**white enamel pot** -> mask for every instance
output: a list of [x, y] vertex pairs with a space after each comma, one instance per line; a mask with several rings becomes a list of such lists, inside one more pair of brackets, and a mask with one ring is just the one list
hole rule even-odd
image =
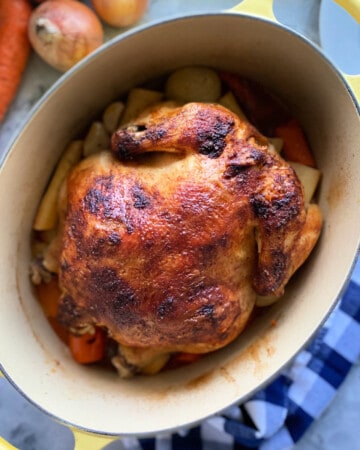
[[[345, 287], [358, 251], [360, 231], [360, 120], [359, 115], [360, 77], [341, 74], [312, 43], [275, 21], [270, 0], [246, 0], [231, 11], [173, 19], [136, 29], [112, 40], [61, 78], [39, 102], [9, 150], [0, 172], [1, 249], [0, 316], [0, 360], [3, 373], [27, 399], [58, 420], [77, 430], [93, 433], [100, 445], [115, 436], [131, 435], [144, 436], [193, 425], [235, 403], [241, 402], [272, 379], [314, 335], [334, 306]], [[323, 175], [318, 197], [325, 219], [321, 238], [312, 256], [290, 284], [284, 299], [269, 308], [231, 345], [191, 366], [150, 377], [121, 380], [116, 374], [78, 365], [50, 328], [33, 294], [29, 276], [31, 226], [41, 195], [63, 148], [103, 107], [133, 86], [181, 66], [194, 64], [210, 66], [236, 72], [252, 78], [267, 86], [289, 105], [304, 127]], [[77, 431], [78, 443], [85, 437]]]

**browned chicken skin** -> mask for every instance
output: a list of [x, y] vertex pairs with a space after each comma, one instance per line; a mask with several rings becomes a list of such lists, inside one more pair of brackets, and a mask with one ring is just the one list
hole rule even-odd
[[292, 273], [305, 261], [318, 238], [321, 226], [321, 214], [317, 206], [311, 205], [305, 210], [302, 187], [293, 170], [276, 152], [269, 149], [268, 141], [251, 126], [223, 107], [211, 104], [189, 103], [184, 106], [160, 105], [138, 118], [135, 122], [116, 132], [112, 138], [112, 152], [103, 152], [83, 160], [73, 171], [66, 184], [67, 206], [62, 226], [59, 279], [64, 293], [59, 311], [59, 321], [74, 328], [92, 324], [105, 327], [112, 338], [124, 346], [147, 349], [156, 353], [178, 352], [206, 353], [224, 346], [237, 337], [246, 324], [253, 309], [257, 294], [281, 296]]

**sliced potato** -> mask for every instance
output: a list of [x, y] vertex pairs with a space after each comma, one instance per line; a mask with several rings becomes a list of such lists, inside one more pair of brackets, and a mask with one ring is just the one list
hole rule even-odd
[[258, 295], [256, 299], [255, 305], [258, 307], [264, 307], [269, 306], [280, 300], [281, 297], [277, 297], [273, 295], [263, 296]]
[[159, 372], [165, 365], [169, 360], [170, 358], [170, 354], [163, 353], [165, 354], [160, 354], [155, 357], [151, 362], [144, 366], [141, 370], [142, 373], [149, 375], [155, 374]]
[[305, 165], [300, 163], [294, 162], [289, 162], [289, 163], [295, 171], [304, 188], [304, 197], [305, 203], [309, 203], [313, 197], [321, 177], [321, 173], [318, 169], [311, 167]]
[[142, 112], [147, 108], [159, 102], [163, 99], [163, 93], [158, 91], [141, 88], [133, 88], [129, 92], [124, 111], [120, 121], [120, 126], [127, 123], [134, 119]]
[[106, 130], [109, 134], [113, 133], [118, 127], [120, 123], [121, 116], [124, 110], [125, 106], [123, 102], [118, 101], [112, 103], [104, 110], [102, 118], [103, 123]]
[[110, 148], [110, 137], [103, 123], [98, 121], [94, 121], [89, 129], [84, 141], [83, 155], [86, 157], [99, 152], [106, 149]]
[[245, 115], [243, 111], [239, 105], [235, 97], [231, 91], [229, 91], [221, 97], [218, 102], [221, 105], [225, 107], [231, 111], [236, 114], [242, 119], [247, 121], [248, 120]]
[[283, 145], [283, 140], [282, 138], [274, 137], [270, 137], [272, 138], [268, 138], [268, 139], [270, 143], [273, 147], [274, 149], [277, 153], [281, 153], [281, 152]]
[[58, 196], [61, 185], [73, 166], [81, 159], [83, 148], [83, 141], [79, 140], [71, 142], [66, 149], [60, 159], [46, 191], [42, 199], [35, 218], [33, 226], [33, 229], [39, 231], [52, 229], [56, 226], [58, 217], [58, 210], [57, 206]]
[[167, 79], [165, 88], [166, 98], [180, 102], [217, 102], [221, 95], [221, 81], [217, 73], [213, 69], [202, 67], [186, 67], [174, 71]]

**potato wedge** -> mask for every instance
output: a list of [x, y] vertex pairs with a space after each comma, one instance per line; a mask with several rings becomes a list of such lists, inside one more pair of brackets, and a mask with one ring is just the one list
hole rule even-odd
[[245, 115], [245, 114], [239, 105], [235, 98], [235, 97], [231, 91], [229, 91], [221, 97], [218, 101], [219, 104], [225, 107], [231, 111], [236, 114], [242, 119], [247, 121], [248, 120]]
[[125, 108], [120, 121], [120, 125], [124, 125], [134, 119], [147, 108], [159, 102], [163, 99], [163, 93], [158, 91], [141, 88], [134, 88], [130, 90], [125, 106]]
[[46, 191], [42, 199], [35, 218], [33, 226], [33, 229], [40, 231], [53, 229], [56, 226], [58, 217], [58, 210], [57, 205], [60, 188], [64, 180], [72, 168], [81, 158], [83, 150], [83, 140], [76, 140], [71, 142], [65, 150], [60, 159]]
[[212, 69], [203, 67], [186, 67], [174, 71], [168, 78], [165, 87], [166, 98], [180, 102], [214, 102], [218, 101], [221, 95], [221, 81], [216, 71]]
[[275, 303], [281, 299], [281, 297], [277, 297], [273, 295], [262, 296], [258, 295], [256, 298], [255, 305], [258, 307], [266, 307], [271, 305]]
[[142, 373], [149, 375], [155, 374], [159, 372], [165, 365], [169, 360], [170, 358], [170, 354], [161, 354], [157, 356], [148, 364], [144, 367], [142, 369]]
[[276, 137], [270, 137], [272, 138], [268, 138], [268, 139], [270, 143], [273, 147], [274, 149], [277, 153], [281, 153], [283, 146], [283, 139]]
[[125, 108], [125, 104], [119, 101], [118, 102], [114, 102], [109, 105], [104, 111], [102, 117], [102, 121], [105, 128], [108, 133], [111, 134], [117, 129], [120, 123], [121, 116]]
[[303, 164], [295, 162], [289, 162], [289, 163], [295, 171], [304, 188], [304, 197], [305, 203], [310, 203], [313, 197], [320, 180], [321, 176], [321, 172], [317, 169], [312, 167], [307, 166]]
[[94, 121], [91, 126], [84, 140], [83, 152], [83, 156], [86, 157], [99, 152], [106, 149], [109, 149], [110, 145], [110, 137], [108, 132], [107, 132], [103, 123], [99, 121]]

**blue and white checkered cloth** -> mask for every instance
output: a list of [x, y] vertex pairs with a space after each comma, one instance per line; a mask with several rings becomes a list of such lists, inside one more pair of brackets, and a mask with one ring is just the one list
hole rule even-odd
[[312, 422], [321, 416], [331, 402], [350, 369], [360, 356], [360, 261], [358, 261], [347, 289], [334, 310], [309, 346], [298, 354], [292, 363], [278, 378], [242, 405], [230, 407], [222, 414], [208, 419], [198, 426], [183, 433], [146, 439], [123, 439], [122, 443], [124, 447], [133, 450], [233, 450], [242, 449], [279, 450], [290, 449], [301, 438]]

